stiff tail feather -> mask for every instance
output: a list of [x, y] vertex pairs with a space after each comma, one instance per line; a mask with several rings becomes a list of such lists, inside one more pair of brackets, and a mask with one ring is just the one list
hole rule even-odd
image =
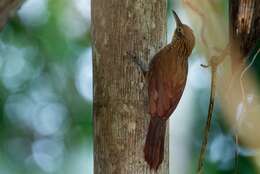
[[152, 169], [157, 170], [162, 162], [164, 157], [164, 144], [165, 138], [166, 124], [166, 120], [159, 117], [156, 117], [152, 116], [150, 122], [148, 132], [146, 138], [146, 140], [144, 150], [145, 159], [148, 164], [149, 164], [151, 170]]

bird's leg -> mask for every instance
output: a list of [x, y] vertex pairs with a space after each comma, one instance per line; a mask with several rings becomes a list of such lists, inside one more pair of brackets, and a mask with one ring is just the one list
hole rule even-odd
[[133, 61], [141, 70], [145, 78], [149, 70], [149, 65], [142, 60], [142, 59], [137, 57], [136, 55], [129, 52], [126, 53], [129, 55], [129, 56]]
[[[136, 55], [129, 52], [127, 52], [127, 54], [130, 58], [132, 62], [133, 61], [135, 65], [137, 65], [141, 70], [145, 80], [145, 88], [147, 88], [147, 74], [149, 70], [149, 65], [148, 65], [141, 59], [136, 56]], [[145, 113], [148, 113], [148, 97], [149, 96], [145, 95], [144, 100], [145, 109]]]
[[146, 64], [142, 59], [135, 57], [134, 60], [135, 64], [139, 66], [144, 76], [146, 77], [147, 74], [149, 70], [149, 65]]
[[[147, 75], [149, 71], [149, 65], [145, 63], [142, 59], [138, 58], [135, 56], [132, 57], [132, 58], [135, 64], [140, 68], [145, 79], [145, 84], [144, 84], [146, 87], [146, 89], [148, 84], [147, 81]], [[144, 102], [146, 107], [145, 110], [148, 111], [148, 96], [147, 96], [145, 97], [144, 98]]]

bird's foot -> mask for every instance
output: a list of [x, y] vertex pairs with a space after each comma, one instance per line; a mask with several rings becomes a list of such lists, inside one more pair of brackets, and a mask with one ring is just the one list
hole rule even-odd
[[135, 54], [128, 52], [127, 53], [127, 54], [132, 60], [141, 70], [144, 76], [146, 76], [146, 75], [149, 70], [149, 65], [146, 64], [148, 63], [145, 63], [142, 59], [137, 57]]

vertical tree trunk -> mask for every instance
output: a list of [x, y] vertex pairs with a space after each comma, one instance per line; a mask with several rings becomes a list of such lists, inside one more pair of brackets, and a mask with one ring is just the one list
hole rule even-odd
[[[145, 138], [147, 132], [149, 116], [147, 114], [146, 102], [147, 98], [147, 90], [145, 84], [145, 80], [139, 68], [133, 62], [130, 55], [134, 55], [147, 61], [163, 46], [166, 44], [166, 0], [92, 0], [92, 31], [94, 67], [94, 174], [147, 174], [152, 173], [148, 167], [144, 160], [143, 150]], [[165, 159], [157, 173], [168, 174], [168, 136], [167, 134], [165, 149]]]

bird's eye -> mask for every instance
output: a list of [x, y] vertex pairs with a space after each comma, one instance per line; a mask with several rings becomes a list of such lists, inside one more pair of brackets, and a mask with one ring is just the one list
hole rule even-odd
[[182, 33], [182, 28], [178, 27], [177, 30], [178, 33]]

